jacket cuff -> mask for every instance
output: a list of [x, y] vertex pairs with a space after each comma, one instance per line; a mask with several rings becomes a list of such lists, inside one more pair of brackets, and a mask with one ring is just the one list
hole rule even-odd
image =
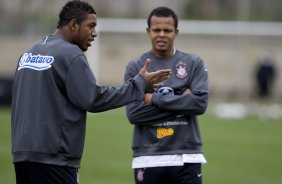
[[146, 89], [147, 85], [146, 81], [143, 76], [142, 76], [139, 74], [138, 74], [134, 77], [134, 81], [136, 81], [136, 83], [141, 92], [144, 93]]

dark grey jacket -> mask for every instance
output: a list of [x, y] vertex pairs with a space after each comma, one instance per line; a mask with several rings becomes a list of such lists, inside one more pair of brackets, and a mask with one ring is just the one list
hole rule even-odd
[[[197, 117], [205, 112], [208, 102], [208, 77], [207, 70], [201, 58], [193, 54], [184, 53], [177, 50], [175, 54], [168, 58], [162, 59], [155, 57], [150, 51], [144, 54], [135, 60], [129, 63], [125, 75], [125, 81], [137, 74], [147, 58], [150, 58], [152, 62], [149, 71], [155, 71], [161, 69], [168, 68], [172, 69], [172, 74], [170, 78], [164, 82], [164, 86], [173, 88], [175, 95], [173, 96], [164, 96], [157, 93], [158, 89], [154, 89], [154, 91], [151, 105], [146, 105], [141, 97], [138, 101], [137, 101], [127, 105], [126, 110], [127, 115], [130, 122], [135, 125], [134, 130], [132, 147], [134, 156], [177, 154], [202, 153], [202, 145]], [[192, 89], [192, 93], [185, 95], [182, 94], [186, 88]]]
[[80, 165], [84, 144], [85, 137], [86, 117], [87, 111], [92, 112], [100, 112], [119, 107], [127, 104], [143, 96], [146, 85], [144, 78], [138, 74], [118, 87], [105, 87], [96, 85], [96, 80], [91, 70], [84, 54], [79, 47], [66, 41], [61, 36], [48, 35], [37, 42], [31, 48], [27, 49], [20, 59], [14, 80], [12, 103], [12, 146], [13, 162], [29, 161], [78, 168]]

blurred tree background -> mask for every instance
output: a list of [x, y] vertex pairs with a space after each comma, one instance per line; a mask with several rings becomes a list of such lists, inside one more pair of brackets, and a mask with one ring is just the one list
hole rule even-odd
[[[230, 97], [244, 101], [257, 94], [254, 87], [254, 71], [259, 57], [266, 54], [271, 54], [276, 61], [277, 71], [282, 71], [281, 53], [282, 45], [282, 1], [274, 0], [84, 0], [93, 5], [97, 13], [98, 21], [98, 36], [90, 50], [89, 61], [93, 69], [98, 81], [105, 85], [113, 85], [120, 84], [123, 79], [124, 69], [129, 60], [150, 48], [145, 29], [147, 23], [135, 21], [131, 24], [125, 23], [117, 24], [113, 23], [107, 31], [100, 31], [99, 26], [103, 24], [104, 18], [146, 19], [151, 10], [158, 6], [167, 6], [176, 11], [180, 20], [187, 20], [185, 30], [180, 27], [180, 33], [176, 42], [176, 47], [181, 50], [185, 50], [202, 56], [209, 69], [211, 90], [211, 95], [217, 96], [222, 100]], [[10, 80], [14, 73], [17, 61], [24, 48], [32, 43], [43, 35], [52, 33], [56, 27], [58, 19], [58, 13], [67, 0], [6, 0], [0, 2], [0, 48], [2, 57], [0, 71], [0, 79]], [[278, 75], [274, 88], [274, 96], [282, 100], [282, 75]], [[138, 34], [124, 30], [134, 27], [140, 28]], [[115, 32], [114, 28], [122, 27], [125, 32]], [[218, 32], [213, 32], [215, 23]], [[107, 73], [116, 73], [115, 77]], [[253, 34], [258, 31], [263, 34]], [[222, 23], [228, 23], [221, 27]], [[0, 82], [0, 94], [1, 92], [1, 80]]]
[[[152, 7], [164, 4], [169, 6], [176, 10], [180, 19], [199, 20], [222, 20], [255, 21], [282, 21], [282, 13], [281, 9], [282, 5], [282, 1], [272, 0], [173, 0], [121, 0], [88, 0], [95, 8], [99, 17], [140, 18], [146, 18]], [[0, 29], [0, 33], [3, 34], [7, 33], [22, 34], [46, 31], [47, 30], [53, 30], [57, 20], [57, 13], [62, 5], [67, 1], [63, 0], [50, 0], [46, 1], [32, 0], [15, 0], [11, 1], [0, 1], [0, 18], [1, 22]]]
[[282, 1], [272, 0], [191, 0], [186, 3], [185, 9], [184, 18], [188, 19], [207, 20], [230, 20], [251, 21], [282, 21], [282, 14], [281, 9], [282, 5]]

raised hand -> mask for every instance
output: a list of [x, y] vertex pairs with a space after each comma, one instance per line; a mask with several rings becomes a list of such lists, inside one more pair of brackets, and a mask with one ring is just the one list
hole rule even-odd
[[147, 82], [147, 87], [149, 90], [155, 87], [159, 87], [163, 85], [163, 84], [160, 82], [169, 78], [171, 74], [171, 69], [164, 69], [153, 72], [149, 72], [147, 71], [151, 63], [150, 59], [147, 59], [143, 67], [139, 72], [139, 74], [143, 76]]

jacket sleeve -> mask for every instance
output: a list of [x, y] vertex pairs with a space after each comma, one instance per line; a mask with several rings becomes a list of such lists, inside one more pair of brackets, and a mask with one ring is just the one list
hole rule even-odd
[[[133, 124], [147, 124], [156, 123], [156, 121], [164, 120], [171, 117], [177, 115], [173, 112], [171, 112], [164, 110], [160, 110], [156, 105], [150, 104], [152, 105], [145, 104], [143, 95], [135, 101], [131, 103], [126, 106], [126, 113], [129, 121]], [[127, 81], [138, 73], [138, 68], [142, 67], [140, 66], [136, 66], [136, 64], [132, 62], [130, 63], [129, 63], [126, 69], [124, 80]]]
[[207, 70], [203, 62], [199, 57], [197, 61], [194, 65], [191, 71], [192, 71], [190, 77], [188, 87], [191, 91], [191, 93], [187, 95], [164, 96], [161, 95], [156, 93], [153, 94], [152, 103], [162, 110], [164, 110], [178, 113], [180, 116], [180, 114], [185, 115], [198, 115], [203, 114], [206, 110], [208, 103], [208, 75]]
[[96, 84], [96, 80], [94, 75], [85, 57], [86, 56], [78, 56], [70, 65], [67, 73], [66, 82], [66, 88], [67, 94], [72, 103], [78, 107], [84, 110], [91, 112], [99, 112], [108, 110], [120, 107], [125, 105], [143, 96], [144, 96], [144, 91], [146, 87], [146, 81], [142, 76], [138, 74], [134, 76], [128, 80], [123, 84], [117, 87], [113, 87], [99, 86]]

